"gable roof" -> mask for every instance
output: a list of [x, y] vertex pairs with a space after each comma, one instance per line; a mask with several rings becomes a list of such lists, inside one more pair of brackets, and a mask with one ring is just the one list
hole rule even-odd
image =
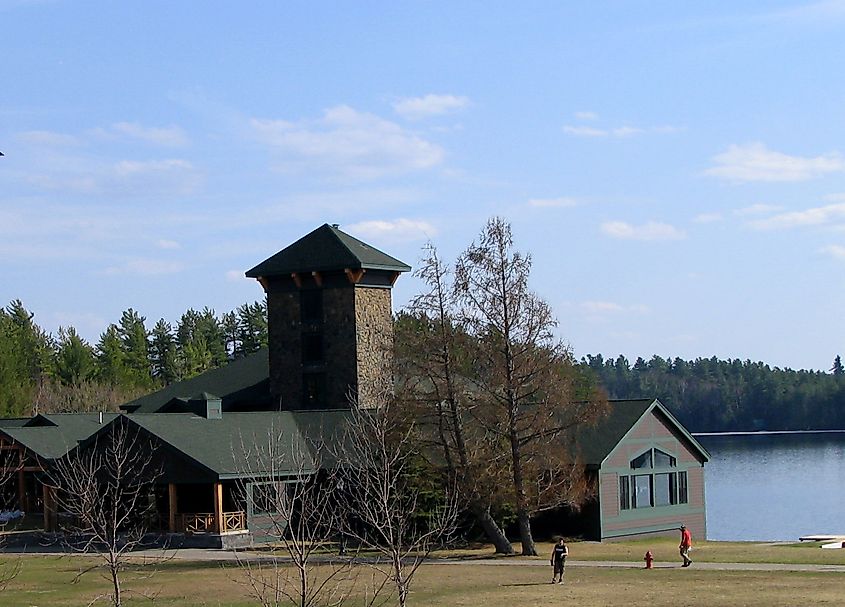
[[171, 384], [157, 391], [121, 405], [121, 409], [130, 413], [154, 413], [161, 410], [174, 399], [190, 400], [202, 393], [219, 396], [225, 411], [237, 410], [243, 406], [252, 409], [269, 409], [272, 403], [269, 388], [269, 352], [266, 347], [256, 352], [222, 366], [205, 372], [195, 377]]
[[709, 454], [704, 448], [657, 399], [633, 399], [631, 400], [608, 400], [609, 409], [607, 416], [594, 425], [580, 428], [577, 433], [576, 442], [579, 454], [585, 464], [591, 467], [599, 467], [612, 451], [636, 425], [639, 421], [652, 412], [656, 412], [667, 425], [678, 433], [683, 442], [705, 462], [709, 460]]
[[279, 275], [289, 275], [294, 272], [369, 269], [405, 272], [411, 269], [408, 265], [377, 249], [343, 232], [335, 225], [324, 224], [246, 272], [247, 277], [255, 278]]
[[[339, 436], [350, 414], [350, 410], [325, 410], [319, 411], [247, 412], [225, 414], [222, 419], [210, 419], [190, 413], [172, 413], [132, 414], [123, 417], [203, 469], [216, 479], [234, 478], [270, 472], [269, 470], [256, 470], [261, 458], [256, 457], [255, 449], [267, 445], [272, 436], [283, 453], [301, 454], [305, 460], [301, 463], [308, 472], [315, 472], [319, 461], [329, 464], [330, 452], [317, 453], [321, 444]], [[293, 465], [288, 469], [275, 469], [275, 474], [291, 474], [299, 471]]]
[[42, 459], [49, 460], [60, 458], [82, 441], [90, 437], [118, 416], [114, 413], [103, 413], [100, 424], [100, 413], [67, 413], [63, 414], [41, 414], [29, 419], [25, 425], [0, 425], [0, 431]]

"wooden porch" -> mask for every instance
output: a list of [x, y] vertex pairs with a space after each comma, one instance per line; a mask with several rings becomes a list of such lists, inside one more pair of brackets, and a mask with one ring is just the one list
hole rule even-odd
[[[173, 483], [168, 483], [168, 532], [173, 533], [200, 534], [220, 534], [242, 532], [247, 531], [247, 516], [245, 510], [235, 509], [224, 509], [224, 505], [230, 507], [236, 503], [230, 486], [227, 495], [224, 495], [224, 484], [219, 482], [211, 485], [211, 511], [199, 512], [182, 512], [179, 508], [179, 486]], [[189, 486], [193, 496], [192, 502], [196, 504], [196, 494], [206, 489], [201, 485], [196, 486]], [[181, 485], [183, 493], [186, 486]]]

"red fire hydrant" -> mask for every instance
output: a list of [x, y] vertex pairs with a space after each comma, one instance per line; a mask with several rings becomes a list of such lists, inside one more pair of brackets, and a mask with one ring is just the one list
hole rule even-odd
[[650, 550], [645, 553], [644, 560], [646, 564], [646, 569], [653, 569], [652, 564], [654, 559], [652, 554]]

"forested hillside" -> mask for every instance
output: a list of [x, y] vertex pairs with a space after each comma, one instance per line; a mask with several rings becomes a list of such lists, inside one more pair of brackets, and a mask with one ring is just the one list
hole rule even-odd
[[[211, 309], [185, 311], [175, 326], [163, 319], [148, 327], [146, 319], [133, 309], [126, 310], [117, 322], [108, 326], [93, 346], [80, 337], [73, 327], [62, 328], [56, 336], [45, 332], [19, 300], [0, 309], [0, 413], [2, 417], [30, 415], [35, 412], [64, 412], [115, 409], [119, 404], [173, 382], [194, 376], [256, 350], [268, 342], [265, 302], [250, 303], [219, 316]], [[580, 367], [590, 370], [596, 381], [604, 386], [611, 398], [657, 397], [692, 431], [835, 429], [845, 428], [845, 371], [837, 355], [830, 372], [782, 369], [758, 362], [701, 358], [691, 361], [654, 356], [647, 360], [639, 357], [632, 365], [625, 357], [607, 358], [590, 354], [581, 360]]]
[[701, 358], [691, 361], [654, 356], [647, 361], [640, 357], [632, 364], [623, 356], [605, 359], [600, 355], [589, 355], [580, 362], [592, 370], [612, 398], [656, 397], [672, 411], [690, 431], [845, 429], [845, 372], [837, 355], [830, 373], [824, 372], [773, 368], [763, 362]]

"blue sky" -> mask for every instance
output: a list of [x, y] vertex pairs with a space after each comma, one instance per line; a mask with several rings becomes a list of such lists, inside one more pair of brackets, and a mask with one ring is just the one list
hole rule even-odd
[[[173, 322], [189, 307], [226, 311], [264, 295], [242, 272], [326, 221], [414, 265], [429, 237], [450, 260], [474, 239], [488, 217], [499, 214], [511, 221], [518, 247], [533, 254], [532, 287], [551, 303], [575, 354], [748, 358], [780, 366], [827, 369], [836, 353], [845, 353], [843, 270], [845, 266], [845, 2], [258, 2], [83, 2], [0, 0], [0, 289], [0, 306], [19, 297], [47, 330], [71, 324], [91, 341], [126, 308], [135, 307], [152, 323], [162, 317]], [[399, 308], [420, 288], [416, 280], [405, 275], [397, 284], [393, 302]]]

